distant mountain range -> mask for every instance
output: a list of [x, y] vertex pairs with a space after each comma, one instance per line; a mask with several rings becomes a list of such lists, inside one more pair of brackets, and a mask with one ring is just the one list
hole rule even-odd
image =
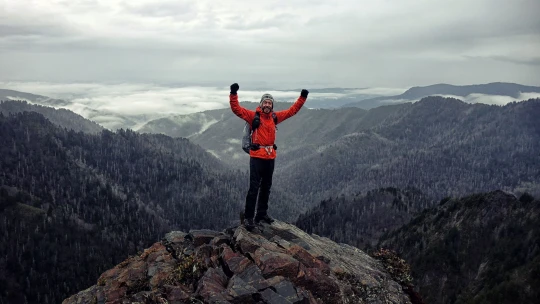
[[25, 101], [8, 100], [2, 101], [0, 99], [0, 113], [7, 115], [14, 113], [19, 113], [27, 111], [30, 112], [36, 112], [41, 114], [57, 126], [82, 132], [93, 134], [101, 133], [100, 132], [105, 129], [100, 125], [73, 112], [62, 108], [56, 109], [49, 106], [44, 106], [36, 104], [32, 104]]
[[[503, 187], [508, 190], [523, 187], [540, 188], [540, 179], [527, 168], [534, 163], [540, 148], [538, 139], [540, 127], [535, 117], [540, 117], [540, 99], [498, 106], [465, 103], [456, 99], [439, 97], [429, 97], [415, 103], [405, 103], [378, 107], [367, 111], [359, 108], [327, 109], [303, 109], [294, 117], [278, 126], [277, 137], [278, 154], [275, 185], [306, 199], [306, 194], [316, 201], [342, 193], [347, 194], [385, 187], [416, 187], [429, 196], [439, 199], [443, 196], [491, 190]], [[240, 149], [240, 140], [244, 122], [232, 114], [229, 108], [153, 121], [144, 127], [140, 131], [164, 133], [171, 136], [185, 136], [234, 168], [247, 169], [249, 156]], [[287, 108], [290, 104], [276, 103], [276, 109]], [[254, 108], [255, 104], [244, 103], [245, 108]], [[413, 174], [402, 172], [419, 172]]]
[[[121, 114], [109, 111], [91, 108], [91, 107], [79, 104], [75, 104], [70, 101], [59, 99], [54, 99], [49, 97], [27, 93], [11, 90], [0, 89], [0, 101], [24, 101], [30, 104], [51, 107], [58, 109], [65, 109], [76, 112], [80, 115], [89, 120], [111, 130], [122, 129], [137, 129], [146, 122], [160, 118], [164, 115], [152, 113], [133, 115], [125, 114]], [[17, 108], [11, 103], [9, 106], [13, 109]], [[43, 110], [42, 114], [47, 115], [43, 112], [48, 110]]]
[[520, 93], [540, 93], [540, 87], [534, 86], [528, 86], [512, 83], [495, 82], [497, 83], [492, 83], [476, 85], [467, 85], [459, 86], [447, 84], [438, 84], [421, 87], [412, 87], [400, 95], [388, 96], [381, 96], [362, 100], [343, 105], [343, 107], [357, 107], [365, 109], [369, 109], [384, 105], [414, 101], [418, 100], [425, 97], [436, 95], [447, 95], [465, 97], [474, 94], [481, 94], [497, 96], [505, 96], [512, 97], [519, 101]]
[[[344, 134], [319, 146], [297, 145], [297, 150], [282, 156], [277, 174], [280, 178], [276, 180], [275, 185], [289, 192], [321, 198], [342, 194], [362, 192], [383, 187], [417, 188], [429, 197], [439, 199], [446, 196], [501, 189], [512, 191], [522, 187], [540, 189], [538, 153], [540, 146], [540, 99], [508, 104], [502, 107], [479, 104], [468, 104], [455, 99], [436, 97], [427, 97], [418, 102], [388, 106], [386, 117], [371, 127]], [[307, 142], [316, 135], [307, 135]], [[382, 110], [378, 108], [369, 111]]]
[[[397, 103], [414, 102], [428, 96], [439, 95], [447, 97], [464, 97], [464, 101], [468, 102], [470, 96], [484, 96], [496, 98], [505, 97], [517, 100], [540, 97], [540, 87], [498, 82], [494, 83], [461, 86], [446, 84], [438, 84], [421, 87], [413, 87], [398, 95], [387, 96], [383, 94], [384, 90], [372, 90], [368, 88], [332, 88], [310, 89], [312, 96], [320, 95], [310, 98], [305, 106], [314, 109], [337, 109], [343, 107], [356, 107], [364, 109], [370, 109], [385, 105], [392, 105]], [[184, 137], [188, 138], [197, 133], [201, 133], [213, 121], [220, 118], [221, 112], [213, 110], [185, 115], [166, 115], [155, 113], [147, 113], [140, 115], [134, 115], [123, 113], [119, 113], [93, 108], [87, 105], [74, 104], [70, 101], [11, 90], [0, 89], [0, 100], [24, 100], [30, 103], [61, 108], [66, 108], [76, 112], [88, 119], [92, 120], [111, 130], [122, 128], [144, 132], [161, 133], [177, 137]], [[257, 104], [246, 102], [250, 108], [254, 108]], [[298, 89], [282, 90], [283, 91], [301, 91]], [[478, 102], [477, 98], [470, 101], [471, 102]], [[520, 96], [527, 93], [532, 96]], [[227, 95], [222, 97], [227, 100]], [[480, 102], [487, 100], [483, 98]]]
[[[406, 103], [384, 106], [368, 110], [357, 108], [327, 109], [302, 109], [299, 114], [279, 125], [276, 143], [278, 147], [275, 185], [307, 204], [302, 208], [308, 208], [320, 200], [340, 194], [347, 194], [387, 187], [416, 187], [428, 196], [438, 200], [442, 196], [492, 190], [501, 187], [507, 190], [522, 188], [533, 189], [540, 188], [538, 178], [526, 168], [536, 158], [535, 149], [540, 149], [537, 139], [538, 133], [539, 99], [511, 104], [502, 107], [479, 104], [468, 104], [452, 98], [430, 97], [414, 103]], [[249, 156], [240, 149], [240, 142], [244, 122], [226, 108], [185, 115], [180, 115], [151, 121], [140, 129], [139, 133], [160, 133], [175, 137], [187, 138], [215, 156], [231, 168], [247, 170]], [[422, 165], [422, 174], [404, 176], [401, 172], [419, 171], [417, 163]], [[291, 103], [276, 103], [275, 110], [288, 108]], [[252, 109], [256, 107], [255, 103], [243, 102], [244, 107]], [[514, 153], [515, 147], [519, 147], [520, 153]], [[504, 174], [501, 166], [510, 172]]]
[[[314, 109], [304, 108], [294, 117], [278, 125], [276, 143], [278, 147], [279, 167], [285, 163], [281, 160], [287, 157], [288, 153], [295, 151], [305, 146], [316, 147], [324, 145], [337, 139], [342, 136], [373, 127], [395, 111], [399, 110], [400, 106], [375, 108], [369, 112], [360, 108], [340, 109]], [[234, 167], [247, 168], [248, 155], [242, 150], [240, 141], [245, 122], [234, 115], [229, 108], [198, 113], [168, 117], [149, 122], [137, 131], [144, 133], [160, 133], [175, 137], [185, 137], [204, 148], [226, 163]], [[288, 108], [292, 104], [277, 102], [274, 107], [276, 111]], [[242, 102], [241, 105], [249, 109], [255, 109], [258, 103]]]
[[49, 97], [22, 92], [11, 90], [4, 89], [0, 89], [0, 101], [4, 100], [21, 100], [36, 104], [48, 106], [55, 107], [65, 106], [70, 104], [70, 102], [60, 99], [54, 99]]

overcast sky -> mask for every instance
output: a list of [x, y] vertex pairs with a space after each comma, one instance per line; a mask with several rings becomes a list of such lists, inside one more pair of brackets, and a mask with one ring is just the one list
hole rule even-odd
[[437, 83], [468, 84], [501, 81], [540, 86], [540, 0], [384, 0], [376, 1], [346, 0], [332, 1], [310, 0], [242, 1], [128, 0], [0, 0], [0, 81], [35, 81], [65, 83], [148, 83], [164, 85], [206, 85], [224, 87], [238, 81], [242, 87], [266, 87], [280, 89], [307, 87], [404, 87]]

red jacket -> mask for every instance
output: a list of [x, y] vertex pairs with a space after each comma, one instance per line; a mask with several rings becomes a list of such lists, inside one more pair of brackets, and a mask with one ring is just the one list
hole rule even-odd
[[[249, 110], [241, 106], [238, 101], [238, 94], [230, 94], [230, 105], [233, 113], [250, 124], [251, 124], [257, 111], [260, 115], [260, 125], [252, 135], [252, 142], [264, 146], [273, 146], [275, 142], [276, 130], [271, 111], [269, 114], [265, 114], [260, 107], [257, 107], [256, 111]], [[275, 112], [278, 124], [297, 114], [307, 99], [300, 96], [294, 104], [289, 109]], [[250, 156], [253, 157], [265, 159], [276, 159], [276, 153], [275, 149], [266, 149], [262, 148], [260, 149], [250, 151]]]

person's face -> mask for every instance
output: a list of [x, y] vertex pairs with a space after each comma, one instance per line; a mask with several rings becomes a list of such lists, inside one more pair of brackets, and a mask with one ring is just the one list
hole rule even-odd
[[271, 112], [272, 108], [272, 101], [268, 99], [267, 99], [263, 101], [262, 106], [262, 111], [267, 114]]

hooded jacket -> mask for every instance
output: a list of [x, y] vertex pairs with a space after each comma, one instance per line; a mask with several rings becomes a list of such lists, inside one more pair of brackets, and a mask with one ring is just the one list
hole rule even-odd
[[[252, 133], [252, 142], [264, 146], [274, 146], [276, 135], [276, 128], [272, 116], [272, 112], [267, 114], [263, 112], [261, 108], [259, 107], [254, 111], [246, 109], [239, 104], [237, 94], [230, 94], [230, 106], [233, 113], [250, 124], [251, 125], [257, 111], [259, 112], [260, 118], [260, 126]], [[290, 108], [285, 110], [275, 112], [278, 124], [293, 116], [299, 112], [306, 100], [306, 98], [300, 96]], [[266, 159], [276, 159], [276, 149], [266, 149], [262, 148], [260, 149], [250, 151], [250, 157]]]

